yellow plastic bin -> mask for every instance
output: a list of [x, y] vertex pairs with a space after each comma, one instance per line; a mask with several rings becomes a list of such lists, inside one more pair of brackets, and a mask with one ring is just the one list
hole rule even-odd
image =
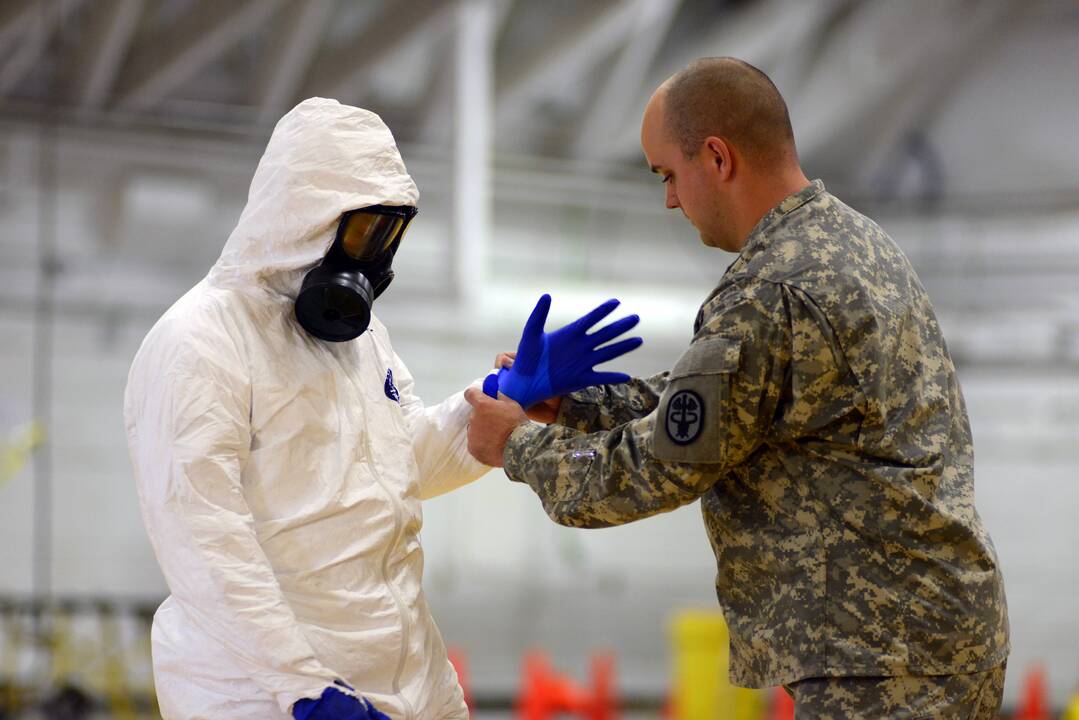
[[673, 646], [674, 680], [671, 708], [673, 720], [761, 720], [765, 710], [765, 699], [760, 691], [733, 687], [729, 681], [729, 635], [722, 614], [715, 611], [682, 611], [674, 617], [671, 626]]

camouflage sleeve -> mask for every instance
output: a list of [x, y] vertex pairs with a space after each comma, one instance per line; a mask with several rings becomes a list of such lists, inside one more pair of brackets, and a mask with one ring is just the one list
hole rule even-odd
[[648, 378], [633, 378], [625, 384], [596, 386], [564, 396], [556, 423], [584, 432], [592, 432], [611, 429], [647, 415], [655, 409], [666, 386], [669, 373], [665, 371]]
[[561, 425], [522, 424], [510, 437], [504, 453], [505, 471], [511, 480], [527, 483], [538, 494], [549, 517], [562, 524], [579, 527], [600, 527], [621, 524], [664, 512], [694, 501], [759, 447], [771, 426], [783, 390], [789, 358], [790, 330], [782, 300], [775, 303], [737, 294], [712, 309], [712, 316], [668, 376], [667, 384], [653, 411], [644, 416], [607, 430], [588, 433]]

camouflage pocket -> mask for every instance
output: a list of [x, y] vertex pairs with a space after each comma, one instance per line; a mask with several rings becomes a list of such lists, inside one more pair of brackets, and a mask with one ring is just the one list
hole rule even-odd
[[726, 424], [726, 409], [729, 404], [731, 375], [738, 370], [741, 346], [738, 340], [722, 337], [713, 337], [693, 342], [681, 357], [670, 374], [669, 383], [661, 399], [657, 410], [653, 440], [653, 454], [658, 459], [667, 461], [712, 463], [721, 461], [725, 452], [723, 431]]

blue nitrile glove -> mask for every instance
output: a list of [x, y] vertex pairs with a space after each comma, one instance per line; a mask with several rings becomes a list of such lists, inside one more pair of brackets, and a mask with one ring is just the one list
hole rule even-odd
[[295, 720], [391, 720], [388, 716], [378, 710], [366, 699], [361, 699], [343, 693], [335, 688], [330, 687], [325, 689], [318, 700], [308, 699], [298, 700], [293, 706], [292, 713]]
[[591, 334], [589, 329], [612, 312], [620, 303], [615, 299], [609, 300], [575, 321], [556, 331], [545, 333], [544, 327], [551, 304], [551, 295], [543, 294], [537, 303], [524, 328], [513, 366], [491, 374], [485, 380], [483, 387], [485, 394], [497, 398], [499, 390], [526, 408], [544, 400], [600, 384], [626, 383], [631, 377], [623, 373], [594, 371], [594, 366], [621, 356], [639, 347], [644, 340], [636, 336], [599, 348], [637, 325], [640, 317], [631, 315], [611, 323]]

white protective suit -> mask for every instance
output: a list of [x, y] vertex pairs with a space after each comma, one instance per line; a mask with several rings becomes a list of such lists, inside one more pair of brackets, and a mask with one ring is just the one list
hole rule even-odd
[[[418, 194], [388, 129], [376, 114], [323, 99], [309, 99], [280, 120], [255, 173], [245, 209], [220, 258], [206, 278], [179, 300], [153, 327], [134, 360], [125, 394], [125, 423], [145, 524], [171, 593], [155, 615], [152, 634], [154, 673], [162, 714], [168, 720], [287, 719], [297, 698], [316, 698], [336, 679], [343, 679], [390, 717], [411, 720], [468, 717], [462, 691], [422, 592], [421, 500], [454, 489], [481, 476], [487, 469], [467, 453], [466, 426], [471, 410], [460, 393], [427, 409], [413, 393], [413, 381], [379, 320], [351, 343], [326, 343], [309, 336], [295, 320], [293, 305], [304, 275], [329, 251], [342, 212], [377, 204], [416, 205]], [[399, 391], [399, 402], [391, 397], [389, 371]]]

